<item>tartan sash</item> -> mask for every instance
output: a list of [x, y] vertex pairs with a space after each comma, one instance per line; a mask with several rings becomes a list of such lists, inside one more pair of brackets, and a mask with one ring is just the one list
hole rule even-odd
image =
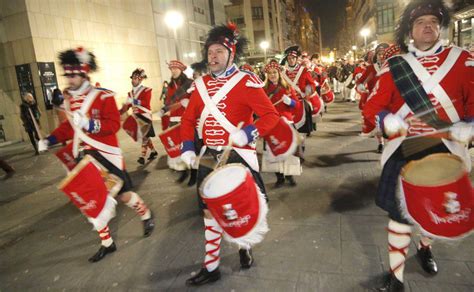
[[441, 129], [450, 125], [449, 123], [441, 120], [437, 114], [427, 94], [416, 75], [406, 60], [401, 56], [396, 56], [389, 59], [388, 60], [390, 71], [396, 86], [405, 102], [413, 112], [415, 114], [426, 112], [418, 118], [435, 129]]

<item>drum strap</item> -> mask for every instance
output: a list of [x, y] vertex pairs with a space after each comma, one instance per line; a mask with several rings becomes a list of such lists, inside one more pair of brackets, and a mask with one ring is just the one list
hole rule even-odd
[[296, 76], [295, 77], [294, 81], [293, 81], [288, 77], [286, 73], [288, 71], [281, 72], [284, 74], [281, 74], [281, 75], [286, 82], [302, 97], [305, 97], [305, 95], [301, 90], [297, 84], [303, 72], [304, 68], [304, 67], [301, 66]]
[[237, 128], [230, 123], [216, 106], [240, 81], [246, 74], [242, 72], [238, 72], [219, 89], [214, 95], [211, 100], [205, 85], [203, 78], [199, 78], [195, 81], [196, 87], [203, 102], [205, 106], [202, 112], [199, 120], [198, 129], [198, 134], [202, 139], [202, 132], [205, 121], [210, 113], [216, 119], [227, 132], [231, 133]]
[[[83, 130], [75, 126], [70, 117], [68, 116], [69, 123], [74, 130], [73, 147], [73, 153], [74, 157], [78, 157], [79, 151], [79, 146], [80, 140], [91, 146], [99, 150], [113, 154], [117, 155], [121, 155], [122, 153], [120, 148], [109, 145], [103, 143], [93, 139], [83, 132]], [[92, 104], [98, 95], [99, 91], [93, 88], [88, 94], [85, 99], [79, 111], [84, 115], [88, 112]], [[70, 111], [69, 99], [65, 99], [64, 105], [66, 110]]]

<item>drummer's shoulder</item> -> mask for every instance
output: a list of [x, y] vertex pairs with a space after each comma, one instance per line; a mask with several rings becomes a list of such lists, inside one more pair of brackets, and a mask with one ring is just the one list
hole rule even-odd
[[101, 100], [104, 100], [108, 98], [114, 98], [116, 94], [115, 92], [109, 89], [105, 88], [96, 88], [97, 92], [98, 90], [98, 95], [100, 96]]
[[245, 83], [246, 87], [255, 88], [263, 88], [264, 86], [264, 82], [260, 79], [258, 75], [252, 72], [244, 70], [240, 70], [240, 72], [244, 73], [245, 75], [243, 79]]

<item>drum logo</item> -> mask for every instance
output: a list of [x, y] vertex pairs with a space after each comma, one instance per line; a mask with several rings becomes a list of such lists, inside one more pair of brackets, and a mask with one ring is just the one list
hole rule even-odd
[[446, 213], [450, 214], [454, 214], [460, 212], [461, 208], [461, 206], [458, 200], [457, 199], [458, 194], [451, 192], [446, 192], [445, 195], [445, 201], [443, 205], [445, 208]]
[[223, 215], [228, 219], [226, 220], [232, 221], [237, 219], [238, 217], [238, 213], [233, 209], [232, 204], [226, 204], [222, 206], [224, 210]]

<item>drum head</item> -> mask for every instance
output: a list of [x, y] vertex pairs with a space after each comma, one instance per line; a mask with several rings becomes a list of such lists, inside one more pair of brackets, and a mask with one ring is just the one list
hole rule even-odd
[[220, 197], [229, 193], [236, 189], [240, 185], [245, 181], [246, 174], [248, 170], [241, 164], [237, 163], [229, 164], [222, 167], [218, 168], [208, 175], [204, 181], [201, 188], [201, 193], [203, 197], [210, 198], [215, 198]]
[[420, 186], [434, 186], [443, 185], [457, 180], [465, 173], [466, 169], [462, 160], [458, 156], [445, 153], [431, 154], [420, 160], [412, 161], [403, 168], [401, 174], [402, 178], [409, 183]]

